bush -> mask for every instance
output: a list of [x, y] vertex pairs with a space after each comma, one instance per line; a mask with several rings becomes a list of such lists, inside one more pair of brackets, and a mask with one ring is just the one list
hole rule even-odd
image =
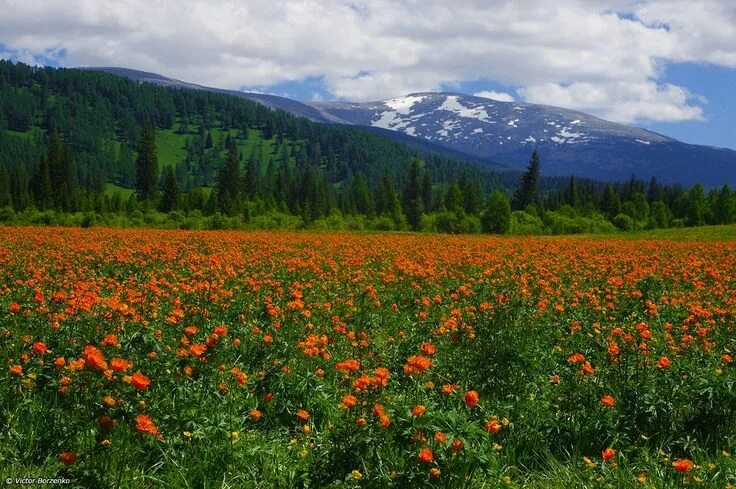
[[613, 224], [619, 229], [623, 231], [631, 231], [635, 229], [635, 221], [629, 216], [625, 214], [621, 213], [615, 216], [613, 220]]
[[509, 230], [511, 222], [511, 207], [509, 202], [504, 195], [497, 191], [489, 196], [485, 211], [482, 217], [482, 230], [487, 233], [504, 234]]
[[543, 224], [541, 219], [524, 211], [514, 211], [511, 215], [510, 234], [519, 235], [539, 235], [543, 233]]

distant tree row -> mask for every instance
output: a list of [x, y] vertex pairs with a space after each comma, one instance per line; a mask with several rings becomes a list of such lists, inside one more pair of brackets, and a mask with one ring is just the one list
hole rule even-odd
[[355, 128], [318, 124], [235, 97], [201, 91], [167, 89], [149, 84], [139, 84], [105, 73], [34, 67], [0, 60], [0, 205], [16, 211], [118, 213], [151, 212], [220, 215], [246, 224], [265, 215], [286, 216], [306, 226], [341, 226], [341, 219], [349, 219], [380, 229], [406, 229], [451, 232], [536, 233], [593, 232], [728, 223], [736, 221], [736, 197], [728, 186], [707, 191], [700, 184], [688, 189], [632, 179], [628, 182], [607, 184], [586, 180], [542, 177], [542, 162], [534, 151], [525, 174], [489, 172], [472, 164], [437, 155], [418, 155], [387, 138]]

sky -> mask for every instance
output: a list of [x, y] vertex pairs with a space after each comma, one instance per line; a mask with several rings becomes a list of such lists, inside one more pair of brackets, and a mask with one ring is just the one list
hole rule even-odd
[[142, 70], [208, 86], [272, 93], [304, 101], [329, 100], [374, 101], [421, 91], [454, 91], [507, 101], [538, 103], [584, 111], [608, 120], [644, 127], [684, 141], [736, 149], [736, 0], [368, 0], [47, 0], [0, 0], [0, 58], [53, 66], [118, 66]]

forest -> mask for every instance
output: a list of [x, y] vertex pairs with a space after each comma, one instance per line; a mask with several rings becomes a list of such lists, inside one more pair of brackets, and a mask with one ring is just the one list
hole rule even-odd
[[688, 189], [632, 178], [625, 182], [607, 183], [575, 178], [545, 177], [543, 163], [534, 152], [525, 173], [413, 150], [381, 135], [355, 127], [319, 124], [233, 96], [197, 90], [172, 89], [133, 81], [102, 72], [42, 67], [0, 60], [0, 223], [13, 224], [140, 226], [175, 228], [289, 228], [406, 230], [454, 233], [562, 234], [607, 232], [731, 223], [736, 220], [736, 196], [729, 187], [706, 189], [700, 184]]

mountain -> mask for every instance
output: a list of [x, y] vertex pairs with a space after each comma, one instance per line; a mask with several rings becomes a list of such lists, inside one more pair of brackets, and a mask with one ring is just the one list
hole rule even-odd
[[[141, 83], [150, 83], [161, 86], [172, 88], [200, 90], [234, 96], [257, 102], [272, 109], [285, 111], [294, 115], [306, 118], [314, 122], [349, 125], [356, 125], [352, 122], [346, 121], [312, 106], [283, 97], [266, 94], [221, 89], [194, 84], [152, 73], [120, 67], [85, 67], [81, 70], [102, 72], [117, 75]], [[366, 125], [371, 131], [405, 145], [420, 154], [441, 156], [458, 160], [463, 160], [495, 170], [504, 171], [510, 168], [482, 155], [474, 155], [437, 142], [382, 128]]]
[[334, 117], [353, 124], [387, 129], [424, 139], [481, 158], [502, 162], [521, 169], [527, 164], [531, 151], [537, 148], [542, 159], [544, 173], [548, 175], [574, 175], [601, 180], [627, 180], [633, 173], [639, 178], [657, 177], [660, 181], [690, 185], [700, 181], [707, 186], [736, 183], [736, 151], [705, 146], [687, 144], [651, 131], [606, 121], [584, 113], [551, 106], [498, 101], [455, 93], [418, 93], [383, 101], [366, 103], [330, 102], [310, 103], [325, 117]]
[[625, 181], [633, 175], [640, 179], [655, 177], [662, 182], [689, 185], [700, 182], [708, 188], [725, 184], [736, 185], [736, 150], [688, 144], [648, 130], [610, 122], [585, 113], [552, 106], [499, 101], [457, 93], [443, 92], [417, 93], [378, 102], [299, 102], [278, 96], [205, 87], [146, 72], [114, 67], [83, 68], [111, 73], [140, 82], [148, 82], [162, 86], [210, 91], [237, 96], [317, 122], [363, 126], [389, 137], [421, 153], [464, 159], [499, 170], [506, 168], [522, 169], [527, 165], [531, 151], [535, 149], [541, 154], [543, 174], [550, 176], [573, 175], [603, 181]]

